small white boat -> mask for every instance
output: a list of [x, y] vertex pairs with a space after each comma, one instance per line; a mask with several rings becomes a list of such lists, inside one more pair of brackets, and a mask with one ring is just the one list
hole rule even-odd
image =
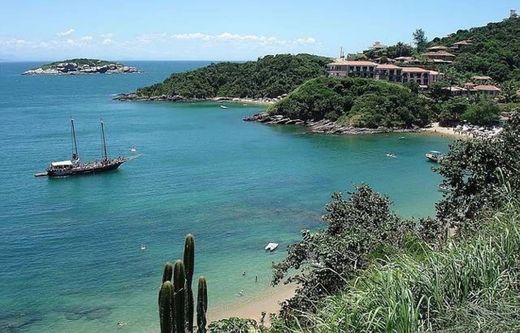
[[224, 109], [228, 109], [228, 107], [224, 105], [220, 105], [220, 108]]
[[386, 156], [390, 158], [397, 158], [397, 156], [396, 155], [391, 153], [387, 153]]
[[272, 242], [268, 243], [265, 247], [265, 251], [267, 251], [272, 252], [276, 250], [279, 245], [278, 243], [273, 243]]
[[145, 244], [141, 244], [140, 250], [142, 251], [146, 250], [146, 248]]
[[132, 146], [130, 149], [131, 152], [135, 152], [138, 150], [134, 147], [136, 146]]
[[442, 153], [438, 151], [430, 151], [430, 152], [425, 154], [426, 158], [430, 161], [432, 162], [439, 163], [442, 159], [444, 157]]

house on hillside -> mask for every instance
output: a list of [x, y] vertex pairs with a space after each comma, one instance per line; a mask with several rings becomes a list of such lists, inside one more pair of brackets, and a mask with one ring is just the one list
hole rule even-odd
[[387, 48], [385, 44], [384, 46], [381, 42], [378, 41], [375, 41], [371, 48], [373, 50], [382, 50]]
[[402, 67], [402, 83], [410, 82], [414, 82], [418, 83], [421, 88], [427, 87], [434, 83], [438, 81], [440, 77], [440, 73], [439, 72], [418, 67]]
[[488, 84], [477, 84], [469, 82], [463, 85], [463, 87], [457, 86], [453, 86], [446, 88], [452, 95], [457, 96], [476, 96], [493, 98], [497, 97], [501, 90], [501, 89], [494, 85]]
[[422, 54], [426, 59], [439, 62], [440, 61], [448, 63], [450, 63], [454, 60], [456, 56], [454, 54], [450, 53], [445, 50], [440, 50], [436, 51], [429, 51], [425, 53]]
[[375, 74], [375, 70], [378, 64], [373, 62], [367, 61], [349, 60], [337, 59], [336, 61], [331, 63], [327, 64], [327, 70], [330, 76], [348, 76], [355, 77], [374, 78]]
[[340, 58], [327, 65], [327, 70], [330, 76], [342, 76], [355, 77], [372, 78], [378, 80], [384, 80], [389, 82], [402, 83], [413, 81], [418, 83], [422, 88], [426, 88], [431, 84], [438, 81], [441, 76], [441, 74], [435, 71], [417, 67], [402, 67], [392, 64], [379, 64], [369, 61], [362, 61], [346, 60]]
[[472, 44], [471, 41], [472, 40], [463, 40], [456, 42], [450, 47], [452, 50], [459, 51]]
[[375, 75], [375, 79], [380, 80], [385, 80], [391, 82], [402, 82], [402, 69], [404, 68], [391, 64], [380, 64], [376, 66]]

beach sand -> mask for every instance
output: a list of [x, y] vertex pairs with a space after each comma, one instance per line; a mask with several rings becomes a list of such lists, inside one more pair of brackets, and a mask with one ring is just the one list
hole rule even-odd
[[432, 123], [430, 127], [422, 129], [425, 132], [447, 137], [451, 137], [460, 139], [464, 139], [471, 138], [471, 136], [470, 135], [466, 133], [456, 132], [454, 127], [443, 127], [438, 125], [440, 124], [436, 123]]
[[280, 285], [275, 287], [271, 287], [260, 295], [249, 298], [241, 298], [231, 304], [223, 306], [216, 311], [208, 312], [209, 322], [231, 317], [237, 317], [249, 319], [253, 319], [259, 322], [261, 317], [261, 312], [266, 312], [265, 323], [269, 325], [269, 313], [277, 313], [280, 309], [280, 303], [294, 295], [296, 287], [293, 283], [286, 285]]

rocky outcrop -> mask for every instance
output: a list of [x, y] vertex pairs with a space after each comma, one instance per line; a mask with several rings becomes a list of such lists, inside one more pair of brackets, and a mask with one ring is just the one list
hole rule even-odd
[[79, 74], [91, 74], [104, 73], [108, 74], [125, 73], [135, 73], [140, 71], [136, 67], [128, 66], [116, 63], [109, 63], [97, 64], [93, 63], [79, 64], [75, 62], [63, 62], [44, 66], [35, 69], [31, 69], [24, 72], [23, 75], [62, 75], [66, 74], [70, 75]]
[[173, 101], [171, 102], [179, 101], [183, 101], [187, 99], [182, 96], [178, 95], [176, 95], [170, 96], [170, 95], [146, 96], [136, 95], [138, 94], [132, 93], [121, 93], [123, 94], [119, 94], [114, 97], [115, 100], [126, 101]]
[[179, 95], [165, 95], [167, 94], [150, 96], [139, 95], [135, 93], [121, 93], [114, 97], [115, 100], [126, 101], [168, 101], [172, 102], [181, 101], [191, 102], [212, 101], [220, 102], [224, 101], [228, 101], [240, 103], [261, 104], [272, 104], [280, 100], [283, 97], [271, 98], [247, 98], [225, 97], [197, 98], [189, 98]]
[[267, 112], [262, 112], [243, 118], [244, 121], [252, 121], [274, 125], [303, 125], [311, 132], [315, 133], [336, 134], [370, 134], [396, 132], [414, 132], [420, 129], [417, 127], [409, 129], [389, 128], [385, 127], [371, 128], [360, 128], [341, 125], [329, 120], [323, 119], [318, 121], [310, 120], [305, 121], [300, 119], [291, 119], [282, 115], [272, 115]]

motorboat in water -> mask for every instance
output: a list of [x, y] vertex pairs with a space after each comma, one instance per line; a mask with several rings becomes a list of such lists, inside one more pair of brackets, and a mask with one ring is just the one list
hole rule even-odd
[[441, 152], [433, 150], [425, 154], [426, 158], [430, 161], [433, 162], [438, 163], [442, 160], [444, 156]]
[[280, 244], [276, 243], [271, 242], [269, 243], [265, 246], [265, 251], [272, 252], [276, 250], [279, 245]]

